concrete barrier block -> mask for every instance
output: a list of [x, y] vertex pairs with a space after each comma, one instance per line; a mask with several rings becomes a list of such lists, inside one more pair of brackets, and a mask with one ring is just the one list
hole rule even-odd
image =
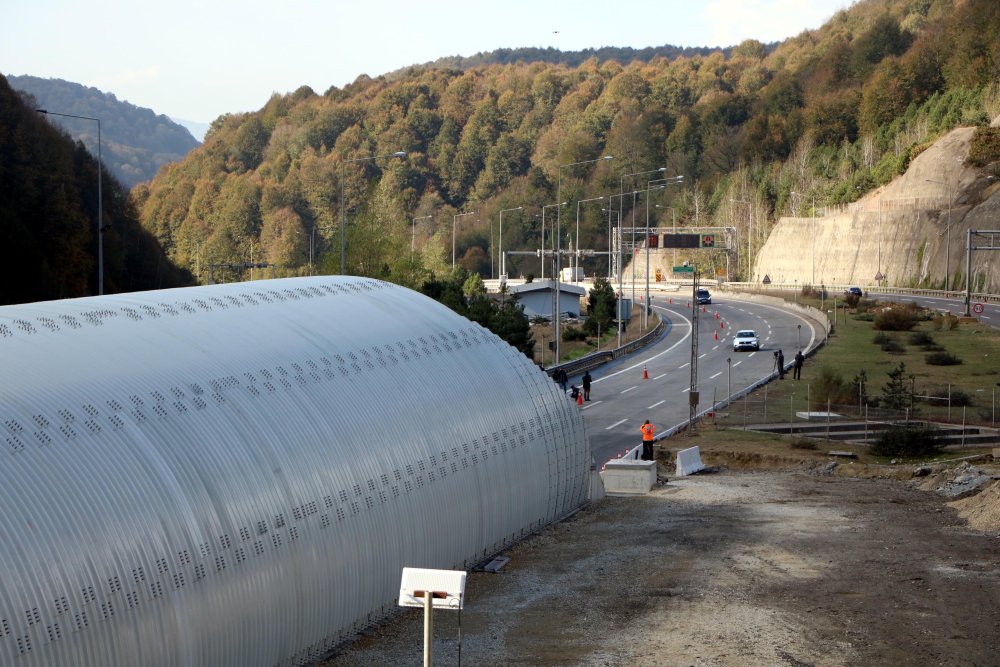
[[606, 464], [603, 474], [604, 488], [607, 495], [611, 496], [620, 495], [640, 495], [648, 493], [656, 482], [656, 466], [654, 461], [612, 460]]
[[705, 469], [705, 466], [701, 460], [699, 447], [695, 446], [678, 452], [676, 458], [676, 476], [686, 476]]

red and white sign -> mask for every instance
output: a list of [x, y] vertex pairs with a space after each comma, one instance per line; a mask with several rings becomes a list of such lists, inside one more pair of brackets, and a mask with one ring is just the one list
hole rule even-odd
[[981, 303], [977, 303], [973, 305], [972, 309], [974, 313], [978, 314], [982, 314], [984, 311], [984, 305]]

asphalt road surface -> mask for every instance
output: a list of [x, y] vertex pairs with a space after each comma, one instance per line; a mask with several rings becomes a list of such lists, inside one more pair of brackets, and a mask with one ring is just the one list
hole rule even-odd
[[[649, 418], [659, 433], [687, 422], [689, 415], [689, 394], [691, 382], [691, 309], [682, 304], [653, 306], [669, 325], [658, 341], [638, 352], [592, 371], [591, 401], [581, 406], [597, 466], [641, 444], [640, 425]], [[808, 318], [771, 306], [725, 297], [699, 311], [697, 374], [700, 395], [699, 412], [769, 375], [775, 370], [774, 352], [781, 348], [787, 365], [791, 362], [800, 343], [804, 351], [814, 346], [822, 334], [819, 324]], [[754, 328], [762, 344], [760, 352], [733, 352], [732, 341], [735, 331]], [[580, 386], [581, 375], [570, 377], [570, 383]]]

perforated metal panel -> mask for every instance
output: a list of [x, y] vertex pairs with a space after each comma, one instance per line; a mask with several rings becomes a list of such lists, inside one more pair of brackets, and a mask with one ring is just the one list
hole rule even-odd
[[402, 566], [461, 570], [585, 502], [591, 457], [578, 409], [529, 360], [489, 332], [416, 292], [370, 279], [321, 277], [254, 282], [1, 307], [0, 315], [0, 665], [152, 665], [303, 665], [394, 608]]

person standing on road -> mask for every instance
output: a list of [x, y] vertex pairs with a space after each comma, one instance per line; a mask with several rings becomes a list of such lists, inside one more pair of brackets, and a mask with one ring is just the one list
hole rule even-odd
[[804, 361], [804, 357], [800, 349], [796, 354], [794, 358], [793, 365], [793, 380], [800, 380], [801, 371]]
[[653, 460], [653, 445], [655, 428], [647, 418], [640, 429], [643, 437], [641, 459], [651, 461]]
[[567, 388], [568, 376], [564, 369], [558, 369], [555, 373], [555, 377], [556, 381], [560, 384], [561, 389], [565, 392]]
[[590, 393], [592, 378], [587, 370], [582, 378], [583, 393], [584, 395], [584, 401], [590, 401]]
[[776, 364], [779, 376], [779, 379], [784, 379], [785, 372], [784, 365], [784, 358], [782, 350], [779, 349], [776, 353]]

